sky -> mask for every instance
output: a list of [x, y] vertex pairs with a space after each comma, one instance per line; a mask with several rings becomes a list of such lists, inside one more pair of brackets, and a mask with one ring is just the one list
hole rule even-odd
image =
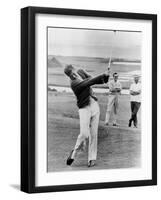
[[76, 56], [99, 57], [110, 57], [110, 56], [114, 57], [132, 59], [141, 59], [141, 42], [142, 32], [126, 32], [98, 30], [75, 29], [63, 28], [48, 28], [48, 55], [53, 55], [72, 56]]

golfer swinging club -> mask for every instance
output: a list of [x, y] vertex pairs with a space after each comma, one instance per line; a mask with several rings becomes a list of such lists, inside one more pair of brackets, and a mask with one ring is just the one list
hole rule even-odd
[[88, 154], [88, 167], [91, 167], [95, 165], [95, 163], [97, 156], [97, 140], [98, 128], [100, 112], [99, 110], [99, 106], [97, 102], [97, 98], [93, 95], [92, 89], [90, 86], [97, 84], [103, 84], [108, 82], [109, 76], [109, 71], [108, 71], [103, 74], [93, 78], [86, 72], [82, 69], [78, 70], [78, 71], [71, 65], [67, 65], [64, 70], [64, 73], [70, 78], [70, 82], [71, 88], [73, 91], [77, 99], [77, 105], [79, 109], [80, 129], [80, 133], [78, 136], [75, 146], [71, 152], [67, 160], [67, 165], [71, 165], [76, 157], [77, 152], [79, 151], [81, 146], [85, 144], [86, 139], [89, 139]]

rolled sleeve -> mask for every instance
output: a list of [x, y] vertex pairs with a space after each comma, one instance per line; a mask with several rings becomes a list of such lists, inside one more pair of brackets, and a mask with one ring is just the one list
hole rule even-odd
[[104, 74], [103, 74], [101, 75], [100, 75], [94, 78], [89, 78], [82, 81], [77, 85], [77, 90], [82, 90], [87, 87], [89, 87], [96, 84], [103, 84], [107, 82], [109, 77], [110, 76], [108, 76]]

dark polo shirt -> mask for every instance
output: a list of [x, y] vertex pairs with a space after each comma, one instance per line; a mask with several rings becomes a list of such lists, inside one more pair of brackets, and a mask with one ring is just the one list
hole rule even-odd
[[98, 76], [93, 78], [83, 70], [78, 70], [78, 73], [84, 80], [77, 79], [71, 80], [71, 87], [77, 99], [77, 104], [78, 108], [83, 108], [89, 105], [91, 96], [94, 100], [98, 101], [97, 100], [97, 99], [93, 94], [92, 88], [90, 86], [97, 84], [101, 84], [106, 83], [108, 82], [109, 76], [104, 74]]

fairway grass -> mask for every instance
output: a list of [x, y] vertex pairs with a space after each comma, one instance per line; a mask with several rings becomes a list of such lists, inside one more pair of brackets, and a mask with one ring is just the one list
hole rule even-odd
[[[141, 161], [141, 136], [140, 129], [128, 128], [128, 120], [130, 115], [130, 111], [129, 96], [125, 95], [120, 96], [120, 106], [118, 116], [118, 122], [121, 126], [117, 128], [111, 126], [107, 128], [104, 124], [104, 120], [107, 101], [107, 96], [101, 94], [97, 95], [100, 106], [101, 113], [98, 134], [98, 150], [97, 161], [96, 165], [92, 168], [87, 168], [87, 148], [85, 151], [78, 154], [72, 166], [66, 166], [66, 160], [70, 152], [74, 146], [79, 132], [79, 123], [78, 110], [76, 106], [76, 102], [75, 98], [72, 94], [64, 93], [52, 92], [48, 92], [48, 147], [48, 153], [47, 168], [48, 172], [61, 171], [103, 169], [133, 168], [137, 168], [141, 166], [140, 159]], [[139, 122], [140, 120], [140, 112], [139, 114]]]

